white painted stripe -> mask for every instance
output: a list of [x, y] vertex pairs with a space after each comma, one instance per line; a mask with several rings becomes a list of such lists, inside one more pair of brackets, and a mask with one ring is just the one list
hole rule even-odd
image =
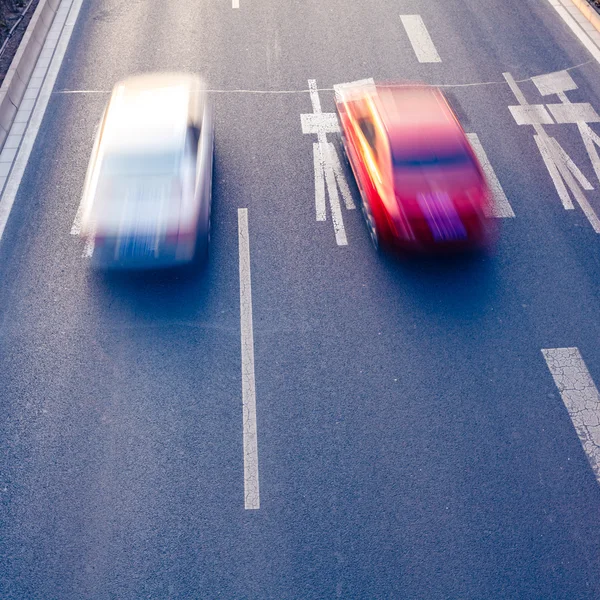
[[600, 181], [600, 159], [596, 147], [600, 147], [600, 138], [591, 128], [587, 123], [578, 123], [578, 127], [594, 170], [599, 181]]
[[338, 119], [335, 113], [308, 113], [304, 114], [301, 114], [301, 124], [303, 134], [338, 133], [340, 131]]
[[326, 221], [326, 206], [325, 189], [324, 168], [325, 162], [321, 150], [321, 144], [318, 142], [313, 142], [314, 173], [315, 177], [315, 197], [316, 219], [318, 221]]
[[590, 103], [571, 103], [565, 98], [568, 103], [563, 102], [558, 104], [553, 103], [545, 105], [549, 111], [557, 124], [590, 123], [596, 123], [600, 122], [600, 117]]
[[581, 186], [586, 190], [594, 190], [593, 186], [555, 138], [549, 137], [549, 141], [553, 148], [553, 151], [558, 160], [554, 161], [558, 164], [562, 161], [569, 170], [575, 177]]
[[239, 0], [232, 0], [232, 8], [235, 9], [239, 8]]
[[593, 42], [583, 29], [575, 20], [558, 0], [548, 0], [552, 6], [577, 37], [593, 56], [596, 61], [600, 63], [600, 50], [597, 45]]
[[338, 190], [335, 177], [334, 171], [332, 166], [331, 155], [329, 147], [330, 143], [320, 144], [322, 154], [324, 159], [324, 165], [325, 177], [331, 210], [331, 214], [337, 245], [344, 246], [348, 244], [344, 226]]
[[483, 169], [490, 186], [493, 196], [493, 205], [491, 213], [487, 216], [501, 218], [508, 218], [515, 217], [515, 214], [498, 179], [483, 147], [476, 133], [467, 133], [467, 136], [480, 163]]
[[245, 509], [260, 509], [256, 407], [253, 330], [250, 257], [248, 221], [248, 212], [246, 208], [239, 208], [238, 214], [239, 266], [240, 288], [241, 359], [242, 367], [243, 438], [244, 466], [244, 487]]
[[83, 0], [73, 0], [68, 16], [65, 22], [64, 27], [46, 76], [42, 85], [37, 102], [34, 108], [11, 172], [0, 201], [0, 240], [2, 237], [12, 208], [39, 130], [60, 68], [80, 10]]
[[316, 80], [308, 80], [309, 90], [313, 112], [314, 113], [318, 114], [322, 113], [322, 110], [318, 90], [316, 83]]
[[347, 209], [352, 210], [356, 208], [347, 182], [344, 175], [337, 151], [333, 143], [328, 143], [329, 154], [336, 181]]
[[517, 125], [532, 125], [553, 124], [553, 120], [544, 105], [517, 105], [508, 107]]
[[412, 45], [418, 61], [422, 63], [440, 63], [441, 59], [435, 47], [421, 16], [419, 15], [401, 15], [401, 19], [409, 39]]
[[600, 395], [577, 347], [565, 348], [542, 349], [542, 353], [569, 414], [597, 480], [600, 484]]
[[549, 145], [549, 139], [547, 135], [534, 134], [534, 139], [553, 182], [564, 208], [568, 210], [573, 210], [574, 206], [567, 189], [557, 168], [552, 157], [552, 151]]

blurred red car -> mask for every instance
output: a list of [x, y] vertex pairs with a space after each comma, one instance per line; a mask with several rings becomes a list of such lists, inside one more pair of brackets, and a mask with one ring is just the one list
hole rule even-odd
[[442, 93], [437, 89], [421, 85], [382, 86], [369, 84], [339, 86], [336, 90], [336, 105], [341, 126], [343, 144], [361, 194], [363, 212], [375, 247], [391, 247], [422, 250], [468, 247], [485, 247], [492, 240], [491, 193], [481, 166], [455, 114]]

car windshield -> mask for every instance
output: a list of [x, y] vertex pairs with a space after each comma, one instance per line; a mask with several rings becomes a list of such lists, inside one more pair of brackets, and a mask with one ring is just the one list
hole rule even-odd
[[428, 148], [413, 152], [404, 148], [400, 149], [392, 149], [392, 160], [394, 168], [428, 168], [462, 166], [470, 165], [471, 158], [463, 148], [454, 146], [456, 147], [438, 149]]

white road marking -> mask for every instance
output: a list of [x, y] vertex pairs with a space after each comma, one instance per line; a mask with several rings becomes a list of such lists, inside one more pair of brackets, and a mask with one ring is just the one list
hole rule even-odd
[[335, 113], [308, 113], [301, 115], [302, 132], [305, 134], [316, 134], [339, 133], [339, 122]]
[[46, 110], [59, 71], [79, 13], [83, 0], [73, 0], [49, 66], [30, 119], [0, 201], [0, 240], [2, 237], [12, 208]]
[[550, 103], [545, 106], [549, 111], [557, 124], [596, 123], [600, 122], [600, 117], [590, 103]]
[[534, 133], [534, 139], [537, 145], [543, 160], [551, 177], [564, 209], [570, 210], [574, 209], [569, 193], [554, 161], [552, 157], [552, 150], [549, 144], [549, 139], [547, 135], [541, 136]]
[[560, 157], [559, 163], [562, 162], [577, 180], [583, 189], [588, 190], [594, 190], [593, 186], [558, 142], [555, 138], [551, 137], [549, 139], [553, 149], [554, 155]]
[[542, 352], [552, 376], [570, 416], [598, 483], [600, 483], [600, 395], [577, 347], [572, 348], [563, 348], [543, 349]]
[[592, 130], [590, 126], [585, 123], [577, 123], [578, 127], [588, 154], [590, 158], [595, 174], [600, 182], [600, 157], [598, 156], [597, 147], [600, 147], [600, 137]]
[[[504, 77], [519, 103], [517, 107], [509, 107], [517, 123], [534, 126], [535, 132], [534, 138], [564, 208], [568, 210], [573, 209], [573, 203], [569, 194], [569, 190], [596, 233], [600, 234], [600, 220], [582, 190], [594, 190], [592, 185], [555, 138], [549, 136], [543, 128], [547, 118], [538, 110], [536, 120], [531, 112], [528, 122], [523, 119], [519, 109], [526, 109], [532, 106], [546, 108], [542, 105], [529, 105], [514, 79], [509, 73], [503, 73]], [[566, 119], [570, 116], [591, 117], [595, 118], [596, 113], [591, 105], [582, 109], [580, 104], [570, 104], [565, 92], [578, 88], [568, 73], [562, 71], [532, 78], [532, 80], [542, 95], [558, 94], [563, 105], [549, 105], [550, 107], [563, 106], [568, 107], [562, 112], [554, 110], [559, 116]], [[586, 122], [576, 121], [595, 170], [600, 174], [600, 161], [594, 147], [595, 142], [600, 140], [591, 130]]]
[[314, 172], [315, 176], [315, 196], [316, 218], [317, 221], [326, 221], [326, 205], [325, 190], [324, 167], [324, 159], [321, 150], [321, 146], [318, 142], [314, 142], [313, 145]]
[[[600, 122], [600, 118], [594, 108], [588, 103], [571, 103], [566, 93], [579, 88], [568, 71], [564, 70], [534, 77], [532, 80], [542, 96], [557, 95], [561, 101], [561, 104], [547, 104], [557, 123], [572, 123], [576, 124], [598, 180], [600, 181], [600, 159], [596, 147], [600, 145], [600, 138], [591, 128], [589, 123]], [[590, 184], [589, 189], [593, 189]]]
[[553, 119], [547, 111], [544, 105], [517, 105], [508, 107], [514, 119], [518, 125], [528, 125], [553, 124]]
[[562, 71], [554, 72], [532, 77], [531, 80], [537, 88], [542, 96], [552, 95], [574, 90], [578, 87], [566, 69]]
[[329, 160], [334, 172], [336, 181], [345, 204], [347, 210], [354, 210], [356, 207], [353, 201], [349, 187], [345, 179], [340, 161], [337, 152], [333, 143], [328, 143], [327, 147], [329, 155]]
[[422, 63], [440, 63], [441, 59], [430, 36], [421, 16], [419, 15], [401, 15], [400, 17], [409, 39], [412, 45], [418, 61]]
[[239, 0], [232, 0], [232, 8], [235, 9], [239, 8]]
[[239, 268], [240, 288], [241, 359], [242, 369], [243, 438], [244, 466], [244, 487], [245, 509], [259, 509], [260, 505], [256, 405], [252, 308], [251, 277], [248, 220], [248, 210], [241, 207], [238, 211]]
[[600, 50], [596, 44], [590, 38], [585, 31], [568, 12], [564, 5], [558, 0], [547, 0], [553, 6], [556, 11], [577, 37], [593, 56], [596, 61], [600, 63]]
[[316, 84], [316, 80], [308, 80], [309, 92], [312, 106], [314, 114], [321, 114], [322, 110], [320, 101], [319, 92]]
[[490, 217], [505, 218], [515, 217], [515, 214], [507, 198], [483, 147], [476, 133], [468, 133], [467, 136], [480, 162], [490, 186], [493, 196], [493, 205]]
[[317, 221], [323, 221], [327, 220], [326, 199], [327, 194], [329, 201], [332, 221], [337, 245], [345, 247], [348, 243], [343, 220], [340, 199], [340, 193], [347, 209], [355, 209], [350, 190], [345, 178], [334, 144], [328, 141], [327, 134], [332, 133], [339, 133], [339, 122], [335, 113], [323, 113], [317, 86], [315, 80], [308, 80], [309, 91], [313, 113], [301, 114], [301, 124], [303, 134], [317, 135], [317, 142], [313, 144], [313, 161], [315, 181], [315, 212]]

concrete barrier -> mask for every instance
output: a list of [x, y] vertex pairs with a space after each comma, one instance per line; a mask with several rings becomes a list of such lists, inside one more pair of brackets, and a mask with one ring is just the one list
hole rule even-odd
[[2, 148], [7, 137], [39, 56], [60, 4], [61, 0], [40, 0], [21, 41], [0, 89], [0, 149]]

